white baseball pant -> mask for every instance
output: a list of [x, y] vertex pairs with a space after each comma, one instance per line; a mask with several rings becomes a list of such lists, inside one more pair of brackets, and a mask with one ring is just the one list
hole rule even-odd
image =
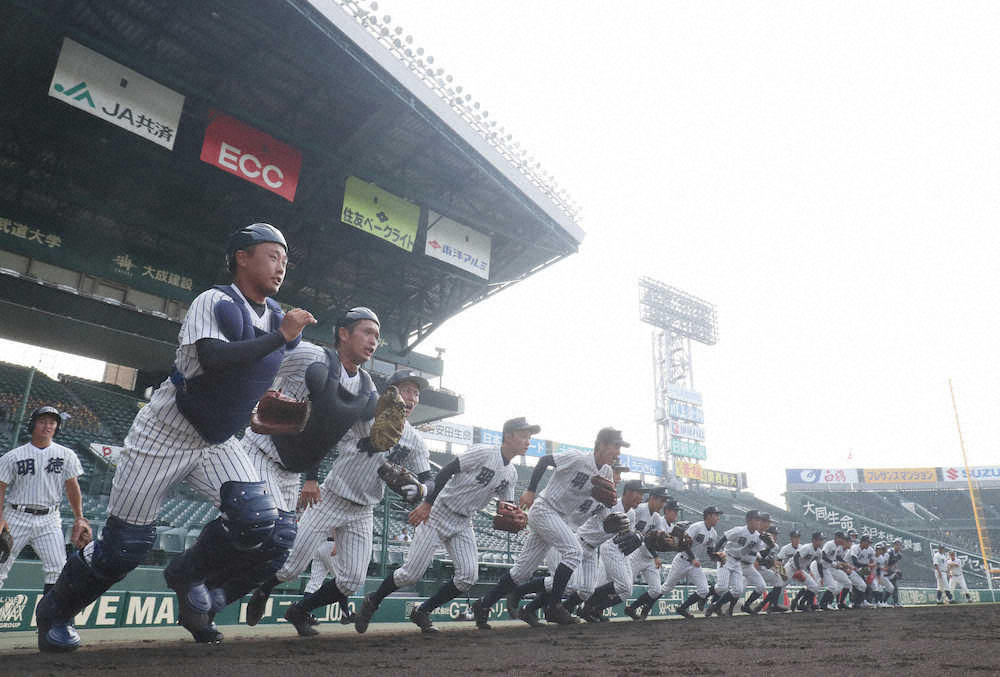
[[543, 502], [536, 502], [528, 512], [528, 528], [529, 532], [522, 549], [509, 573], [515, 584], [521, 585], [527, 582], [538, 567], [545, 559], [550, 548], [554, 548], [558, 551], [561, 562], [571, 569], [575, 569], [579, 566], [582, 555], [579, 539], [567, 523], [564, 517], [551, 509]]
[[647, 588], [647, 594], [654, 600], [660, 597], [662, 593], [662, 586], [659, 568], [656, 567], [655, 560], [649, 557], [644, 548], [641, 547], [629, 556], [633, 577], [641, 577]]
[[318, 546], [311, 564], [310, 571], [310, 577], [305, 587], [304, 593], [309, 594], [314, 592], [321, 587], [328, 574], [332, 572], [334, 567], [332, 553], [335, 546], [334, 542], [326, 540]]
[[968, 596], [971, 594], [965, 580], [963, 573], [959, 575], [954, 575], [950, 577], [950, 590], [953, 594], [957, 583], [959, 585], [961, 590], [964, 595]]
[[478, 553], [476, 537], [470, 518], [458, 515], [448, 510], [443, 504], [437, 503], [433, 507], [428, 520], [416, 527], [405, 563], [393, 573], [395, 585], [400, 588], [417, 583], [431, 564], [439, 545], [443, 544], [453, 560], [454, 566], [454, 574], [453, 579], [455, 587], [462, 592], [469, 590], [478, 580]]
[[762, 596], [767, 594], [768, 588], [761, 573], [753, 563], [746, 563], [742, 565], [744, 585], [753, 587], [756, 592]]
[[[821, 587], [814, 576], [808, 571], [802, 569], [802, 572], [805, 578], [801, 583], [810, 591], [817, 595], [820, 593]], [[794, 562], [790, 561], [785, 564], [785, 571], [789, 581], [796, 581], [793, 577], [796, 571], [794, 564]]]
[[725, 564], [718, 569], [716, 585], [716, 591], [719, 593], [730, 592], [735, 598], [739, 599], [743, 594], [745, 587], [743, 577], [743, 564], [734, 558], [728, 558]]
[[677, 553], [671, 563], [670, 570], [662, 587], [662, 594], [669, 594], [678, 583], [686, 578], [689, 584], [694, 586], [698, 595], [704, 598], [710, 593], [706, 575], [701, 566], [694, 566], [684, 553]]
[[0, 565], [0, 588], [2, 588], [15, 560], [26, 545], [30, 545], [41, 560], [45, 584], [55, 583], [66, 561], [66, 552], [58, 506], [51, 506], [48, 515], [35, 515], [22, 512], [7, 504], [3, 513], [8, 525], [14, 542], [12, 550], [6, 562]]

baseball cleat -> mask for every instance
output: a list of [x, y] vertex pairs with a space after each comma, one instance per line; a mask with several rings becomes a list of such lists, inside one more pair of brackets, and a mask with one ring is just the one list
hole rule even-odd
[[428, 613], [420, 611], [419, 607], [415, 607], [412, 611], [409, 617], [410, 621], [419, 627], [424, 634], [434, 634], [440, 631], [434, 626]]
[[679, 608], [675, 610], [676, 613], [686, 619], [692, 619], [695, 617], [686, 609]]
[[561, 603], [550, 604], [545, 610], [544, 615], [545, 620], [550, 623], [555, 623], [561, 625], [568, 625], [580, 622], [578, 618], [573, 617], [565, 608]]
[[472, 603], [471, 608], [477, 628], [481, 630], [492, 630], [491, 626], [488, 622], [490, 612], [488, 608], [482, 608], [481, 600], [477, 600]]
[[746, 605], [745, 603], [741, 603], [739, 607], [741, 611], [750, 615], [756, 615], [760, 612], [756, 609], [751, 606]]
[[545, 624], [541, 621], [539, 619], [536, 612], [531, 609], [524, 608], [518, 611], [517, 619], [522, 621], [535, 628], [544, 626]]
[[303, 637], [315, 636], [319, 634], [317, 630], [310, 625], [307, 618], [308, 612], [302, 607], [298, 603], [290, 605], [283, 617], [294, 626], [298, 634]]
[[506, 600], [508, 614], [512, 620], [519, 620], [519, 612], [521, 597], [515, 590], [507, 595]]
[[651, 611], [652, 607], [651, 605], [644, 605], [641, 610], [640, 615], [640, 620], [645, 621], [649, 615]]
[[371, 593], [365, 596], [362, 604], [356, 615], [354, 624], [356, 630], [359, 634], [363, 634], [367, 629], [371, 619], [378, 607], [373, 598]]
[[252, 593], [250, 599], [247, 604], [246, 615], [246, 622], [248, 626], [255, 626], [261, 619], [265, 613], [267, 602], [269, 595], [260, 588], [255, 588]]
[[53, 653], [62, 652], [70, 652], [79, 648], [81, 641], [78, 633], [72, 624], [54, 623], [44, 631], [40, 626], [38, 633], [38, 647], [40, 651]]
[[624, 609], [625, 614], [629, 616], [633, 621], [639, 621], [640, 617], [637, 612], [637, 608], [631, 605], [627, 605]]

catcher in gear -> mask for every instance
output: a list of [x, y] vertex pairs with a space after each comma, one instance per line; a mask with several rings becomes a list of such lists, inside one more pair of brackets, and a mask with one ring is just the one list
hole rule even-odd
[[498, 499], [495, 527], [513, 531], [523, 526], [527, 516], [512, 503], [517, 474], [511, 460], [527, 451], [532, 435], [539, 431], [541, 427], [528, 423], [523, 417], [506, 421], [500, 447], [484, 444], [474, 445], [441, 469], [434, 481], [434, 488], [410, 514], [408, 522], [416, 527], [405, 564], [384, 579], [377, 590], [367, 595], [357, 614], [355, 625], [357, 632], [364, 633], [383, 599], [398, 588], [413, 585], [424, 575], [440, 545], [444, 545], [454, 562], [454, 576], [423, 603], [411, 612], [410, 620], [425, 633], [436, 632], [429, 615], [435, 608], [468, 591], [478, 578], [478, 556], [476, 534], [472, 524], [474, 516], [494, 498]]

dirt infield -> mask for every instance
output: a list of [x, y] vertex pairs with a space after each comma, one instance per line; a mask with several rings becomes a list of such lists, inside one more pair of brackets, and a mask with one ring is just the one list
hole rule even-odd
[[490, 633], [477, 631], [471, 623], [442, 624], [440, 635], [424, 637], [415, 628], [394, 624], [359, 637], [348, 627], [323, 625], [320, 637], [300, 639], [286, 626], [264, 635], [242, 628], [219, 646], [197, 646], [171, 631], [158, 631], [162, 639], [93, 642], [94, 631], [83, 636], [91, 644], [68, 655], [39, 655], [28, 648], [30, 637], [24, 632], [16, 645], [6, 644], [0, 659], [3, 675], [67, 675], [82, 676], [182, 674], [217, 677], [353, 675], [559, 675], [717, 675], [730, 674], [791, 675], [843, 675], [871, 673], [876, 667], [889, 668], [897, 675], [940, 675], [1000, 672], [1000, 605], [979, 605], [705, 619], [634, 622], [628, 621], [533, 630], [521, 624], [498, 623]]

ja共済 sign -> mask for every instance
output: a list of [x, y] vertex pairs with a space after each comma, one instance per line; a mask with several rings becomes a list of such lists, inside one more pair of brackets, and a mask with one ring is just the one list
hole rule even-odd
[[62, 47], [48, 93], [50, 97], [74, 107], [168, 149], [173, 148], [184, 102], [184, 96], [68, 38], [64, 38]]

